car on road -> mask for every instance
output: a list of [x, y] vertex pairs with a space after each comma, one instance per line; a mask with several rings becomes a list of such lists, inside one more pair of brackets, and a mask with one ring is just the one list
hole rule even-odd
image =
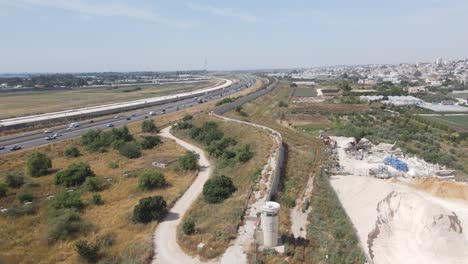
[[68, 128], [68, 130], [79, 127], [80, 125], [80, 123], [76, 122], [72, 123], [68, 126], [67, 130]]
[[121, 118], [119, 117], [121, 116], [117, 115], [113, 117], [115, 118], [113, 119], [116, 119]]
[[9, 149], [12, 151], [14, 151], [22, 149], [22, 147], [18, 145], [16, 145], [12, 147]]
[[146, 115], [143, 117], [146, 119], [149, 117]]
[[94, 123], [95, 121], [94, 120], [90, 120], [89, 123]]
[[149, 114], [151, 116], [155, 115], [155, 112], [154, 111], [150, 111]]
[[55, 131], [51, 129], [48, 129], [43, 132], [46, 134], [52, 133]]
[[0, 150], [4, 150], [6, 148], [4, 146], [0, 146]]
[[45, 137], [45, 140], [49, 141], [54, 140], [58, 137], [52, 136], [47, 136], [49, 137]]
[[105, 126], [107, 127], [113, 127], [115, 126], [111, 123], [110, 123]]
[[127, 120], [131, 120], [132, 118], [130, 116], [125, 119]]
[[134, 117], [138, 116], [135, 114], [130, 115], [133, 117]]

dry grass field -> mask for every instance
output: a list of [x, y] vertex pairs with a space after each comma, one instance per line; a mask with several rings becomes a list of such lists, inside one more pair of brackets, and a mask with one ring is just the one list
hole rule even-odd
[[[7, 197], [0, 198], [0, 206], [10, 208], [20, 204], [16, 199], [16, 194], [27, 189], [36, 197], [34, 203], [37, 213], [31, 216], [11, 217], [0, 215], [0, 263], [78, 263], [78, 257], [74, 247], [75, 242], [79, 239], [85, 239], [93, 242], [111, 238], [114, 244], [104, 250], [105, 258], [114, 260], [118, 257], [126, 263], [147, 263], [152, 255], [152, 234], [157, 222], [145, 225], [131, 223], [131, 213], [140, 198], [156, 195], [162, 195], [167, 201], [169, 206], [180, 196], [191, 183], [193, 179], [193, 173], [182, 173], [172, 166], [162, 170], [169, 184], [168, 188], [144, 192], [137, 189], [137, 178], [123, 176], [124, 172], [138, 169], [153, 168], [151, 162], [157, 160], [170, 160], [182, 155], [185, 151], [173, 142], [163, 139], [163, 144], [152, 150], [144, 150], [141, 158], [133, 160], [125, 159], [114, 150], [104, 153], [89, 153], [80, 146], [80, 138], [50, 144], [33, 149], [19, 151], [0, 157], [0, 181], [3, 181], [4, 173], [10, 171], [24, 171], [26, 160], [32, 151], [44, 152], [52, 159], [53, 167], [48, 175], [38, 178], [27, 178], [29, 183], [18, 189], [9, 189]], [[47, 227], [47, 195], [54, 194], [60, 189], [53, 184], [53, 175], [56, 171], [67, 167], [71, 162], [87, 161], [98, 177], [113, 178], [110, 186], [100, 193], [104, 201], [103, 205], [98, 206], [90, 204], [92, 194], [88, 192], [83, 192], [82, 199], [87, 205], [82, 214], [82, 218], [91, 224], [90, 230], [77, 238], [49, 244], [46, 239]], [[212, 108], [216, 102], [211, 102], [180, 111], [160, 116], [154, 118], [157, 127], [165, 126], [179, 120], [187, 114], [195, 114]], [[67, 145], [77, 145], [83, 155], [77, 158], [66, 158], [62, 154]], [[141, 122], [135, 122], [128, 126], [131, 133], [137, 138], [141, 135]], [[239, 94], [245, 94], [257, 89], [262, 85], [259, 81], [252, 87]], [[118, 163], [118, 168], [112, 169], [109, 162]]]
[[[115, 89], [105, 88], [79, 89], [64, 91], [30, 92], [24, 93], [0, 93], [0, 118], [6, 118], [34, 114], [38, 114], [82, 107], [111, 103], [122, 102], [166, 95], [195, 90], [214, 85], [218, 82], [213, 80], [198, 83], [188, 84], [175, 84], [127, 87], [120, 87]], [[141, 90], [130, 91], [136, 87], [140, 87]]]
[[[258, 177], [258, 173], [263, 167], [274, 144], [272, 139], [263, 131], [249, 126], [227, 122], [223, 122], [218, 119], [209, 117], [206, 115], [200, 115], [195, 117], [193, 123], [200, 127], [205, 121], [214, 121], [219, 124], [220, 128], [224, 133], [226, 137], [231, 137], [238, 141], [238, 144], [249, 144], [254, 154], [253, 158], [246, 163], [237, 162], [227, 166], [221, 166], [221, 159], [213, 159], [213, 163], [217, 165], [213, 174], [215, 176], [224, 175], [231, 178], [237, 190], [232, 196], [221, 203], [217, 204], [210, 204], [206, 202], [202, 196], [199, 197], [184, 217], [184, 221], [191, 218], [196, 224], [197, 233], [189, 236], [183, 234], [180, 225], [178, 232], [178, 241], [184, 250], [193, 255], [198, 253], [203, 258], [212, 258], [220, 256], [227, 248], [231, 240], [237, 236], [237, 230], [238, 226], [241, 222], [241, 218], [251, 191]], [[189, 136], [187, 130], [178, 130], [176, 134], [190, 142], [196, 143]], [[198, 243], [204, 243], [205, 247], [201, 250], [197, 250]]]

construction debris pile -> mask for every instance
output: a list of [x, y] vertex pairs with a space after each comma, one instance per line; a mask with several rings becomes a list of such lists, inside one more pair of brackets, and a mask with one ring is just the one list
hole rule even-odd
[[436, 177], [440, 179], [454, 179], [454, 171], [448, 170], [444, 167], [437, 164], [432, 164], [416, 157], [411, 157], [403, 154], [402, 150], [394, 144], [382, 143], [375, 145], [365, 138], [352, 138], [334, 137], [322, 136], [324, 142], [331, 150], [333, 155], [337, 155], [339, 151], [343, 153], [342, 157], [346, 157], [347, 161], [340, 160], [341, 166], [348, 164], [348, 171], [352, 171], [354, 175], [373, 176], [377, 178], [403, 177], [407, 178], [420, 177]]

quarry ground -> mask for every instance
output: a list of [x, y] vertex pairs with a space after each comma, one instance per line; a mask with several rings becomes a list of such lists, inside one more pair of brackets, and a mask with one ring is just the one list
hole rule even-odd
[[393, 178], [388, 180], [384, 180], [363, 176], [357, 176], [356, 172], [364, 166], [361, 161], [350, 162], [350, 158], [345, 156], [343, 149], [347, 140], [337, 140], [339, 146], [338, 153], [340, 164], [344, 169], [341, 175], [331, 176], [331, 183], [356, 229], [362, 246], [367, 255], [377, 264], [390, 263], [468, 263], [468, 232], [468, 184], [444, 181], [432, 178], [420, 179]]

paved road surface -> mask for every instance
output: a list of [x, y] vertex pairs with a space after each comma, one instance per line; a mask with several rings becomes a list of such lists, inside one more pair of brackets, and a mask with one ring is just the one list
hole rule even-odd
[[212, 172], [212, 167], [203, 150], [197, 147], [179, 139], [170, 134], [170, 129], [173, 127], [167, 127], [161, 131], [161, 136], [175, 140], [176, 143], [188, 150], [196, 152], [200, 157], [199, 164], [201, 168], [194, 182], [184, 194], [176, 203], [162, 222], [157, 227], [154, 234], [155, 257], [152, 262], [154, 264], [171, 264], [194, 263], [203, 263], [198, 259], [190, 256], [184, 253], [177, 242], [176, 235], [177, 227], [186, 212], [202, 191], [204, 183], [210, 176]]
[[[10, 153], [10, 148], [16, 145], [20, 146], [24, 149], [47, 144], [53, 142], [43, 139], [47, 136], [56, 133], [63, 135], [52, 141], [59, 141], [80, 136], [90, 129], [106, 129], [108, 124], [112, 124], [116, 127], [143, 120], [147, 117], [149, 112], [152, 111], [161, 116], [163, 110], [167, 113], [169, 113], [188, 108], [199, 104], [196, 100], [202, 99], [207, 102], [210, 101], [217, 100], [228, 95], [236, 93], [246, 88], [247, 84], [255, 80], [250, 76], [244, 76], [238, 84], [234, 84], [230, 87], [220, 90], [211, 92], [201, 97], [197, 97], [139, 110], [133, 111], [129, 113], [120, 114], [116, 115], [117, 118], [110, 117], [98, 119], [91, 119], [95, 122], [91, 123], [89, 120], [80, 122], [82, 126], [69, 130], [66, 128], [69, 126], [61, 126], [53, 128], [54, 132], [50, 134], [45, 134], [41, 132], [34, 132], [26, 135], [0, 140], [0, 145], [6, 148], [0, 151], [0, 155]], [[131, 120], [127, 120], [127, 117], [131, 117]]]

